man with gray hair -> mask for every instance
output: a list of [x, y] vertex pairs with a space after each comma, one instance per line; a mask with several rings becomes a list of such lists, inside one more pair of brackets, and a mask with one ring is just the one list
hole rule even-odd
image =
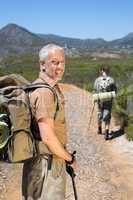
[[[39, 153], [37, 157], [24, 163], [23, 169], [22, 188], [22, 194], [24, 200], [65, 200], [65, 191], [66, 181], [65, 176], [66, 172], [66, 168], [65, 163], [67, 162], [74, 170], [76, 167], [76, 161], [74, 157], [66, 149], [67, 137], [66, 132], [66, 128], [64, 108], [64, 97], [60, 88], [57, 81], [61, 80], [65, 70], [65, 57], [63, 48], [54, 44], [50, 44], [45, 46], [41, 49], [39, 53], [40, 71], [39, 78], [33, 83], [40, 83], [47, 84], [48, 87], [39, 88], [35, 90], [30, 93], [30, 99], [32, 111], [34, 115], [38, 125], [40, 135], [36, 136], [37, 140], [36, 141]], [[49, 87], [53, 89], [51, 91]], [[53, 94], [53, 90], [56, 95]]]

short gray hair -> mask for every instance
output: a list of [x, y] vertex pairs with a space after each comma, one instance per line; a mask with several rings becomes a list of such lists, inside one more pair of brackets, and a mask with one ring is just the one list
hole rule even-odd
[[41, 49], [39, 52], [39, 60], [42, 61], [46, 60], [48, 57], [49, 51], [53, 51], [57, 50], [64, 51], [64, 47], [63, 49], [62, 47], [55, 44], [49, 44], [47, 45], [42, 48]]

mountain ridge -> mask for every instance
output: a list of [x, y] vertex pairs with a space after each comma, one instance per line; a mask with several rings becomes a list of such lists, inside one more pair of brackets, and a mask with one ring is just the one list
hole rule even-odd
[[71, 37], [67, 37], [51, 34], [34, 33], [25, 28], [13, 23], [10, 23], [0, 29], [0, 55], [2, 56], [6, 56], [10, 54], [32, 53], [37, 53], [38, 49], [45, 45], [49, 43], [55, 43], [64, 47], [69, 51], [69, 54], [73, 54], [77, 52], [79, 52], [79, 54], [84, 52], [107, 51], [118, 50], [116, 51], [124, 50], [132, 52], [133, 50], [133, 32], [132, 32], [121, 38], [110, 41], [107, 41], [102, 38], [90, 39], [83, 39]]

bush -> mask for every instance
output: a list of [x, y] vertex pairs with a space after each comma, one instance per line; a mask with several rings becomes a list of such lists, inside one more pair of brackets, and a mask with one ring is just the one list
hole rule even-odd
[[[133, 58], [109, 59], [104, 59], [92, 60], [92, 59], [88, 57], [83, 57], [85, 58], [66, 58], [66, 67], [65, 74], [62, 81], [65, 83], [68, 83], [76, 85], [88, 91], [92, 91], [93, 87], [94, 81], [98, 75], [99, 67], [100, 67], [104, 64], [105, 65], [107, 64], [110, 68], [111, 74], [109, 75], [113, 76], [117, 83], [118, 89], [118, 94], [120, 93], [121, 94], [116, 100], [113, 108], [113, 112], [117, 119], [121, 120], [121, 126], [125, 126], [126, 124], [126, 131], [129, 136], [130, 137], [126, 136], [131, 139], [132, 131], [132, 126], [126, 112], [127, 104], [127, 89], [126, 89], [129, 84], [132, 83], [133, 75]], [[26, 55], [21, 55], [11, 56], [7, 58], [4, 58], [0, 63], [0, 76], [6, 75], [7, 74], [16, 73], [20, 74], [26, 78], [27, 79], [31, 81], [35, 80], [37, 78], [39, 70], [38, 56], [37, 55], [29, 54], [24, 54]]]
[[133, 124], [129, 124], [125, 129], [127, 139], [130, 141], [133, 141]]
[[119, 93], [117, 99], [116, 97], [115, 103], [113, 107], [113, 113], [115, 118], [118, 123], [119, 125], [120, 123], [121, 128], [124, 128], [126, 135], [127, 139], [129, 140], [133, 140], [133, 116], [128, 116], [127, 109], [128, 106], [127, 101], [128, 94], [127, 87], [124, 87]]
[[114, 100], [113, 111], [114, 115], [118, 118], [123, 118], [123, 122], [125, 121], [126, 123], [127, 117], [127, 112], [126, 114], [127, 104], [127, 91], [126, 87], [124, 88], [118, 92], [116, 99]]

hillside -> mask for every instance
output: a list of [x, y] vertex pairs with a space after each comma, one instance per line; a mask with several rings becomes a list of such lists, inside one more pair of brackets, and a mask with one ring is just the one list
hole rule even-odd
[[118, 39], [111, 41], [104, 41], [106, 40], [100, 38], [92, 39], [81, 39], [64, 37], [52, 34], [36, 34], [29, 31], [27, 29], [20, 26], [16, 24], [9, 24], [4, 27], [0, 29], [0, 57], [10, 55], [28, 53], [34, 53], [38, 52], [38, 49], [42, 46], [49, 43], [55, 43], [65, 47], [66, 51], [69, 56], [78, 56], [83, 55], [87, 52], [87, 55], [91, 55], [92, 52], [108, 52], [118, 54], [118, 55], [122, 53], [128, 54], [133, 52], [133, 38], [132, 33], [130, 33], [126, 36], [120, 39]]
[[133, 33], [130, 33], [124, 37], [123, 38], [114, 40], [108, 43], [110, 48], [119, 49], [133, 49]]
[[45, 40], [43, 40], [37, 36], [37, 35], [30, 32], [26, 29], [19, 26], [15, 24], [8, 24], [7, 26], [3, 27], [0, 31], [0, 55], [3, 56], [11, 54], [20, 54], [29, 52], [33, 52], [37, 51], [37, 49], [44, 43], [45, 45]]
[[[84, 40], [72, 38], [68, 38], [54, 35], [35, 34], [15, 24], [9, 24], [0, 30], [0, 76], [11, 73], [16, 73], [20, 74], [24, 76], [28, 79], [33, 80], [37, 77], [39, 64], [38, 63], [38, 57], [36, 54], [42, 45], [52, 42], [65, 46], [66, 60], [66, 71], [62, 82], [70, 83], [74, 84], [83, 88], [87, 90], [92, 90], [94, 81], [97, 75], [98, 70], [101, 65], [105, 64], [109, 65], [111, 70], [111, 75], [115, 78], [118, 88], [118, 92], [122, 89], [126, 98], [118, 99], [118, 102], [123, 109], [126, 110], [125, 114], [115, 108], [115, 112], [117, 113], [119, 117], [125, 118], [127, 127], [127, 131], [129, 134], [129, 138], [133, 139], [132, 129], [133, 131], [132, 123], [133, 119], [132, 114], [133, 112], [132, 101], [133, 103], [132, 96], [127, 98], [127, 95], [125, 95], [125, 91], [129, 89], [129, 87], [133, 85], [133, 60], [132, 55], [127, 55], [125, 54], [133, 51], [131, 46], [120, 46], [123, 45], [132, 44], [133, 37], [133, 33], [131, 33], [121, 39], [115, 40], [116, 41], [107, 42], [101, 39], [91, 40], [90, 39]], [[100, 49], [104, 42], [106, 47], [105, 51]], [[115, 44], [119, 44], [120, 51], [116, 48]], [[129, 118], [129, 110], [131, 114]], [[125, 53], [125, 48], [127, 48]], [[111, 47], [111, 50], [108, 49]]]

